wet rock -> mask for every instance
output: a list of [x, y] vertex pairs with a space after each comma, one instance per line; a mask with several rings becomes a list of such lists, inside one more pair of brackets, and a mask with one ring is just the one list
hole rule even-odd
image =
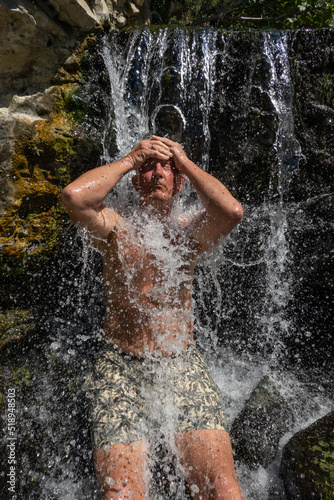
[[36, 318], [35, 318], [32, 310], [23, 310], [18, 309], [14, 310], [10, 310], [6, 311], [0, 313], [0, 349], [2, 349], [4, 345], [11, 341], [20, 339], [27, 334], [32, 331], [36, 330]]
[[[0, 114], [0, 128], [6, 131], [6, 141], [1, 142], [2, 149], [1, 164], [4, 180], [1, 196], [0, 235], [1, 297], [1, 306], [6, 309], [16, 307], [30, 308], [36, 297], [36, 293], [42, 293], [43, 284], [48, 278], [43, 272], [43, 266], [55, 253], [60, 240], [64, 213], [60, 200], [61, 189], [70, 181], [71, 167], [78, 163], [83, 169], [95, 162], [100, 153], [98, 141], [94, 142], [94, 133], [92, 129], [79, 132], [79, 128], [84, 116], [90, 113], [87, 102], [83, 103], [79, 83], [69, 83], [49, 88], [45, 92], [13, 99], [9, 109]], [[98, 113], [96, 107], [93, 113], [97, 119]]]
[[289, 49], [290, 71], [294, 89], [294, 100], [295, 132], [302, 149], [303, 156], [301, 160], [300, 167], [293, 172], [293, 179], [289, 187], [290, 196], [299, 201], [322, 194], [331, 192], [332, 174], [333, 169], [334, 127], [334, 77], [333, 73], [334, 57], [334, 33], [332, 29], [315, 31], [311, 30], [304, 30], [289, 33]]
[[9, 160], [12, 156], [14, 152], [14, 137], [15, 121], [6, 110], [0, 109], [0, 173], [1, 177], [0, 198], [0, 210], [4, 208], [8, 202], [12, 202], [14, 190], [13, 190], [11, 174], [11, 164]]
[[318, 500], [329, 500], [334, 498], [334, 413], [332, 412], [305, 429], [294, 435], [284, 448], [280, 470], [280, 474], [284, 482], [286, 493], [289, 500], [303, 500], [308, 498]]
[[237, 417], [233, 424], [231, 431], [231, 439], [235, 454], [236, 459], [246, 463], [252, 468], [268, 466], [275, 456], [280, 438], [287, 430], [292, 420], [292, 413], [274, 383], [268, 377], [264, 377], [252, 394], [241, 413]]
[[78, 44], [78, 39], [82, 38], [81, 33], [98, 26], [102, 22], [107, 21], [114, 27], [121, 27], [131, 24], [148, 24], [150, 20], [149, 0], [138, 0], [134, 3], [129, 0], [97, 0], [92, 3], [81, 0], [37, 0], [33, 2], [23, 0], [19, 2], [15, 2], [15, 6], [7, 2], [0, 1], [0, 106], [7, 106], [12, 96], [16, 94], [24, 94], [42, 91], [53, 83], [53, 79], [58, 70], [73, 53]]
[[277, 117], [268, 95], [268, 88], [270, 77], [268, 66], [263, 50], [263, 36], [260, 32], [250, 33], [230, 33], [220, 42], [221, 54], [217, 60], [217, 80], [215, 86], [216, 99], [214, 100], [210, 117], [210, 127], [212, 131], [212, 138], [210, 148], [210, 169], [213, 174], [219, 176], [223, 175], [228, 186], [237, 186], [238, 193], [234, 193], [241, 199], [246, 199], [254, 203], [260, 202], [268, 191], [273, 153], [273, 145], [277, 128]]
[[[81, 389], [83, 378], [83, 360], [78, 361], [75, 349], [67, 347], [60, 353], [58, 348], [52, 344], [46, 345], [41, 350], [36, 343], [23, 346], [21, 341], [21, 349], [9, 350], [6, 345], [0, 354], [1, 363], [0, 378], [1, 414], [5, 414], [8, 390], [15, 391], [16, 418], [15, 425], [16, 439], [15, 443], [16, 477], [15, 489], [18, 498], [31, 498], [52, 497], [55, 493], [52, 482], [59, 481], [57, 496], [61, 497], [65, 492], [60, 485], [64, 482], [74, 493], [76, 483], [81, 475], [82, 486], [83, 490], [80, 494], [80, 498], [87, 499], [93, 498], [96, 485], [93, 469], [88, 428], [86, 403]], [[0, 479], [0, 498], [8, 498], [8, 484], [6, 484], [8, 469], [6, 460]], [[1, 456], [9, 457], [5, 441], [1, 445]]]
[[[61, 213], [59, 205], [59, 190], [66, 181], [66, 164], [74, 154], [72, 137], [73, 123], [66, 118], [66, 113], [56, 112], [50, 117], [50, 100], [54, 106], [58, 97], [54, 88], [43, 96], [39, 94], [30, 98], [18, 98], [12, 102], [13, 113], [2, 115], [3, 122], [11, 120], [13, 132], [10, 143], [10, 150], [12, 154], [7, 157], [6, 167], [7, 173], [7, 192], [9, 196], [3, 198], [0, 228], [2, 282], [13, 274], [20, 275], [28, 265], [43, 255], [46, 256], [56, 244], [59, 236]], [[11, 279], [8, 286], [11, 287]]]
[[290, 355], [308, 367], [318, 364], [331, 369], [334, 351], [330, 324], [332, 324], [331, 299], [333, 284], [333, 267], [329, 250], [333, 236], [333, 225], [328, 223], [334, 218], [332, 186], [332, 174], [334, 166], [334, 77], [333, 73], [334, 57], [334, 30], [302, 30], [288, 33], [290, 70], [294, 91], [293, 106], [295, 135], [301, 146], [302, 156], [298, 167], [290, 172], [290, 182], [283, 197], [290, 203], [290, 212], [288, 217], [289, 231], [289, 241], [295, 284], [293, 292], [295, 299], [291, 315], [295, 318], [296, 336], [288, 340]]

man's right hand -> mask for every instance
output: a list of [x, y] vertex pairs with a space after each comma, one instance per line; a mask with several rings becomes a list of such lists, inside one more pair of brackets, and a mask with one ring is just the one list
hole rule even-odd
[[138, 170], [143, 164], [147, 160], [151, 158], [164, 161], [168, 160], [173, 157], [173, 155], [169, 147], [160, 140], [155, 138], [144, 140], [140, 141], [138, 145], [129, 153], [123, 159], [130, 162], [133, 169]]

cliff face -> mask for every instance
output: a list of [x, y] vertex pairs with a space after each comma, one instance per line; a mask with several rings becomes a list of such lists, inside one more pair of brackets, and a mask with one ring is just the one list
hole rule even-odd
[[0, 7], [0, 106], [8, 106], [13, 95], [20, 94], [34, 93], [50, 85], [58, 69], [71, 54], [83, 32], [91, 29], [102, 21], [108, 21], [112, 26], [119, 28], [127, 25], [144, 24], [149, 23], [150, 13], [147, 0], [95, 0], [88, 2], [81, 0], [38, 0], [34, 2], [27, 0], [9, 2], [5, 0], [0, 0]]
[[[83, 372], [99, 342], [91, 332], [103, 310], [99, 255], [83, 253], [73, 228], [64, 232], [65, 215], [59, 200], [61, 188], [73, 178], [98, 164], [102, 155], [102, 139], [116, 154], [115, 124], [118, 112], [112, 98], [112, 84], [100, 51], [102, 37], [109, 32], [110, 50], [125, 54], [132, 36], [127, 31], [114, 35], [113, 28], [128, 25], [149, 23], [148, 2], [41, 0], [16, 2], [0, 0], [0, 309], [0, 365], [0, 404], [4, 399], [6, 385], [18, 387], [20, 414], [20, 466], [25, 471], [18, 486], [22, 499], [36, 495], [52, 472], [56, 478], [56, 487], [67, 478], [68, 456], [73, 457], [73, 467], [86, 477], [92, 462], [84, 412], [77, 400]], [[217, 72], [208, 129], [211, 135], [209, 169], [233, 189], [246, 208], [246, 223], [224, 249], [225, 267], [215, 268], [214, 284], [211, 275], [198, 310], [203, 306], [203, 320], [218, 317], [218, 328], [232, 348], [253, 351], [272, 348], [275, 342], [264, 344], [261, 334], [265, 318], [278, 322], [275, 308], [286, 280], [293, 285], [283, 316], [293, 328], [284, 339], [284, 358], [296, 372], [300, 363], [311, 367], [322, 384], [310, 382], [311, 391], [301, 401], [303, 408], [289, 406], [266, 377], [259, 383], [236, 422], [251, 437], [245, 441], [239, 427], [231, 431], [237, 437], [241, 458], [252, 467], [266, 467], [276, 454], [279, 441], [300, 412], [305, 417], [305, 402], [312, 401], [316, 407], [320, 391], [332, 393], [331, 373], [326, 367], [332, 366], [329, 303], [333, 284], [330, 261], [332, 199], [331, 182], [334, 158], [333, 128], [334, 124], [334, 30], [288, 32], [286, 54], [293, 92], [287, 96], [291, 121], [282, 125], [286, 112], [279, 113], [270, 97], [274, 69], [280, 69], [263, 50], [263, 33], [224, 33], [212, 54], [217, 55]], [[148, 87], [147, 108], [151, 114], [162, 108], [162, 124], [178, 116], [180, 128], [184, 125], [177, 112], [182, 98], [177, 54], [181, 44], [168, 31], [164, 70], [157, 79], [156, 63], [162, 58], [160, 48], [154, 53], [145, 47], [149, 36], [140, 34], [144, 45], [128, 69], [127, 101], [137, 109]], [[202, 111], [211, 108], [207, 101], [200, 107], [197, 102], [186, 117], [186, 138], [198, 160], [207, 137], [195, 127], [204, 122]], [[187, 107], [191, 97], [205, 95], [205, 80], [197, 67], [183, 95]], [[220, 278], [224, 308], [216, 317], [214, 291]], [[332, 485], [332, 446], [321, 464]], [[127, 134], [143, 121], [143, 114], [133, 123], [127, 114], [120, 127]], [[152, 67], [145, 88], [140, 73], [147, 69], [145, 54], [150, 53]], [[290, 482], [304, 491], [298, 467]], [[283, 474], [290, 467], [291, 457], [287, 450]], [[298, 162], [293, 155], [299, 143]], [[65, 451], [64, 443], [71, 443], [70, 451]], [[296, 139], [287, 144], [286, 135]], [[283, 273], [278, 269], [285, 258]]]
[[13, 1], [0, 0], [0, 174], [1, 178], [0, 197], [0, 264], [2, 275], [0, 286], [2, 293], [1, 307], [31, 306], [31, 281], [26, 277], [39, 270], [42, 263], [53, 253], [58, 241], [61, 227], [62, 211], [59, 201], [60, 190], [69, 179], [69, 170], [75, 159], [83, 165], [87, 156], [94, 160], [94, 154], [88, 141], [74, 132], [80, 120], [80, 106], [76, 105], [74, 112], [72, 96], [85, 78], [84, 60], [90, 48], [96, 51], [96, 35], [104, 30], [101, 23], [105, 23], [108, 30], [129, 25], [149, 23], [150, 13], [147, 0], [97, 0], [86, 2], [82, 0], [31, 0]]

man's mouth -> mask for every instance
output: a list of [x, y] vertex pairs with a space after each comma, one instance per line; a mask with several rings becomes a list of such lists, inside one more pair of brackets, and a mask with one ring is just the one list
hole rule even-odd
[[162, 184], [153, 184], [151, 187], [152, 190], [159, 190], [164, 191], [166, 190], [166, 186]]

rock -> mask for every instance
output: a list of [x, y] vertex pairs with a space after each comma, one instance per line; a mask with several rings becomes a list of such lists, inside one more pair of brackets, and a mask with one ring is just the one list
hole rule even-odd
[[0, 87], [0, 105], [7, 106], [14, 94], [21, 95], [31, 93], [35, 93], [37, 89], [42, 90], [49, 86], [56, 70], [66, 59], [71, 54], [75, 41], [73, 37], [67, 35], [63, 28], [51, 19], [47, 18], [43, 12], [39, 15], [39, 21], [43, 20], [42, 25], [38, 24], [35, 17], [39, 11], [32, 7], [30, 12], [21, 9], [11, 10], [0, 5], [0, 72], [1, 76]]
[[87, 3], [83, 0], [49, 0], [51, 4], [57, 12], [60, 20], [64, 21], [70, 25], [83, 29], [92, 28], [99, 20], [95, 13], [91, 9]]
[[118, 15], [117, 14], [115, 18], [116, 20], [117, 27], [121, 28], [125, 26], [126, 22], [126, 19], [124, 15], [122, 14]]
[[6, 108], [0, 109], [0, 174], [1, 178], [0, 197], [0, 211], [9, 203], [13, 201], [13, 197], [14, 191], [11, 176], [11, 165], [9, 159], [12, 157], [14, 149], [13, 147], [14, 137], [15, 120], [11, 117]]
[[33, 277], [56, 249], [61, 234], [63, 210], [58, 197], [62, 188], [69, 180], [69, 165], [79, 156], [85, 155], [89, 157], [92, 152], [89, 145], [90, 140], [78, 135], [74, 137], [74, 124], [78, 125], [82, 115], [81, 102], [74, 97], [78, 84], [68, 84], [47, 89], [44, 93], [39, 93], [32, 96], [15, 96], [8, 110], [2, 110], [0, 117], [0, 129], [5, 131], [3, 141], [0, 140], [0, 163], [3, 179], [0, 200], [1, 205], [0, 224], [0, 264], [2, 277], [0, 281], [1, 297], [1, 306], [5, 308], [21, 307], [26, 308], [30, 307], [32, 298], [40, 285], [31, 285]]
[[64, 63], [73, 53], [78, 43], [78, 39], [82, 37], [81, 32], [97, 27], [102, 21], [109, 21], [113, 27], [122, 27], [128, 24], [148, 24], [150, 20], [149, 0], [138, 0], [134, 3], [123, 0], [97, 0], [90, 2], [83, 0], [37, 0], [33, 2], [22, 0], [11, 4], [3, 0], [0, 0], [0, 106], [8, 106], [12, 96], [16, 94], [20, 95], [42, 91], [53, 83], [54, 76]]
[[94, 5], [94, 11], [96, 15], [99, 20], [106, 19], [110, 20], [110, 12], [112, 11], [114, 4], [112, 1], [104, 0], [95, 0]]
[[0, 349], [9, 342], [20, 339], [31, 331], [36, 330], [36, 321], [32, 310], [20, 310], [16, 309], [0, 313]]
[[299, 432], [293, 436], [284, 448], [280, 469], [280, 475], [283, 479], [288, 500], [303, 500], [308, 499], [321, 500], [330, 500], [334, 498], [334, 413], [332, 412], [307, 428]]
[[138, 14], [140, 11], [138, 7], [137, 8], [136, 4], [130, 1], [128, 4], [128, 9], [131, 16], [134, 15]]
[[[49, 246], [51, 233], [57, 238], [56, 221], [60, 218], [56, 214], [56, 207], [58, 203], [59, 188], [66, 177], [64, 166], [59, 163], [61, 155], [64, 162], [66, 156], [71, 154], [71, 146], [73, 142], [71, 135], [73, 124], [66, 118], [66, 114], [56, 113], [51, 120], [49, 115], [47, 120], [38, 114], [46, 115], [55, 104], [57, 92], [47, 91], [44, 95], [40, 94], [29, 97], [18, 97], [14, 98], [9, 109], [13, 111], [10, 116], [14, 122], [13, 128], [14, 132], [11, 143], [12, 157], [7, 158], [8, 185], [7, 191], [11, 193], [10, 199], [4, 200], [0, 223], [1, 239], [1, 265], [4, 272], [14, 263], [18, 273], [22, 270], [25, 260], [36, 257], [40, 252], [44, 253], [45, 245]], [[3, 115], [4, 122], [8, 121], [8, 115]], [[56, 160], [55, 149], [60, 156]], [[16, 259], [22, 261], [20, 265]]]
[[[81, 492], [80, 498], [85, 499], [94, 498], [95, 479], [92, 464], [88, 429], [87, 412], [83, 391], [83, 373], [73, 348], [68, 355], [68, 346], [60, 354], [52, 345], [42, 352], [35, 339], [33, 346], [26, 343], [20, 351], [18, 344], [12, 352], [4, 347], [0, 352], [1, 367], [0, 372], [0, 412], [5, 415], [9, 389], [14, 390], [16, 410], [15, 430], [17, 437], [15, 449], [16, 469], [21, 472], [16, 476], [15, 491], [17, 498], [49, 498], [45, 478], [50, 476], [50, 468], [56, 479], [61, 473], [64, 480], [79, 475], [85, 476], [84, 494]], [[0, 475], [0, 498], [9, 498], [6, 473]], [[8, 457], [7, 440], [2, 440], [0, 447], [1, 456]], [[9, 471], [7, 460], [4, 471]], [[6, 350], [5, 357], [1, 351]]]
[[171, 17], [182, 12], [184, 8], [184, 7], [181, 2], [180, 2], [176, 0], [171, 0], [168, 12], [168, 16]]
[[291, 422], [292, 418], [292, 414], [274, 383], [266, 375], [253, 392], [245, 407], [237, 417], [233, 424], [231, 431], [231, 439], [235, 454], [236, 459], [247, 463], [252, 469], [260, 466], [267, 467], [274, 457], [276, 452], [279, 441]]

